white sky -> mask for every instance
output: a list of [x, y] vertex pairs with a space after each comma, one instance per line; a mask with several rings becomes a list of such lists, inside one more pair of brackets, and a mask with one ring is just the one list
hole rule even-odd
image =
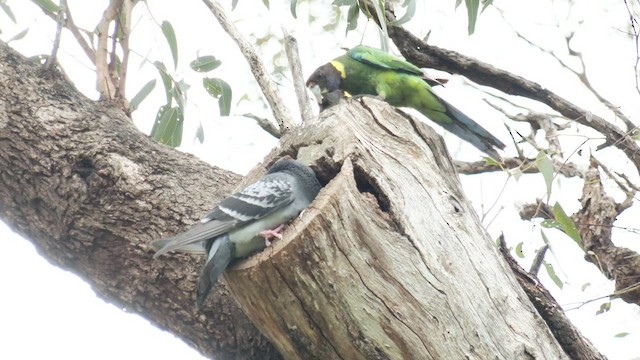
[[[0, 280], [7, 290], [0, 303], [0, 358], [25, 358], [110, 359], [114, 358], [197, 359], [202, 357], [178, 339], [154, 327], [138, 316], [125, 313], [97, 298], [89, 286], [76, 276], [52, 266], [35, 252], [34, 246], [0, 225], [0, 238], [4, 240], [4, 251], [0, 252]], [[592, 84], [638, 123], [640, 108], [633, 81], [635, 50], [623, 33], [627, 27], [628, 16], [621, 2], [585, 0], [568, 16], [561, 2], [538, 1], [534, 3], [496, 1], [510, 23], [532, 41], [555, 51], [573, 66], [577, 63], [566, 55], [562, 34], [578, 29], [572, 45], [584, 54]], [[588, 110], [610, 119], [612, 114], [600, 106], [575, 78], [560, 71], [556, 62], [518, 39], [493, 7], [479, 17], [476, 33], [470, 37], [466, 35], [466, 14], [463, 8], [454, 12], [453, 0], [421, 2], [417, 10], [420, 20], [411, 21], [408, 28], [420, 37], [431, 31], [429, 43], [461, 52], [538, 82]], [[229, 82], [234, 92], [232, 114], [250, 113], [271, 116], [257, 96], [248, 67], [232, 43], [199, 0], [180, 2], [179, 12], [175, 10], [175, 3], [150, 2], [154, 22], [169, 20], [177, 32], [181, 60], [175, 74], [197, 88], [201, 77], [188, 69], [188, 63], [198, 55], [216, 55], [224, 64], [209, 76], [218, 76]], [[278, 143], [244, 117], [219, 118], [216, 102], [201, 91], [190, 91], [182, 150], [192, 152], [207, 162], [244, 174]], [[299, 20], [292, 20], [286, 2], [271, 1], [272, 11], [265, 10], [259, 1], [239, 1], [238, 8], [231, 15], [244, 34], [262, 37], [268, 30], [280, 38], [283, 26], [298, 39], [306, 76], [316, 67], [342, 52], [338, 47], [350, 47], [362, 42], [362, 34], [354, 31], [344, 38], [343, 26], [339, 26], [335, 36], [324, 34], [322, 19], [310, 25], [306, 19], [310, 12], [319, 17], [332, 16], [328, 1], [314, 1], [311, 11], [306, 1], [298, 7]], [[522, 262], [526, 269], [541, 241], [538, 223], [520, 222], [517, 218], [517, 205], [545, 195], [542, 175], [523, 176], [519, 181], [509, 180], [502, 198], [499, 193], [507, 178], [503, 172], [482, 176], [461, 177], [465, 191], [481, 216], [498, 199], [497, 204], [486, 217], [485, 225], [496, 215], [488, 230], [493, 238], [503, 231], [512, 247], [522, 240], [526, 257]], [[601, 351], [611, 359], [640, 358], [640, 309], [615, 299], [611, 312], [597, 316], [593, 315], [605, 300], [598, 300], [567, 313]], [[540, 278], [565, 307], [609, 294], [614, 288], [592, 265], [584, 262], [577, 246], [561, 233], [546, 229], [554, 251], [547, 257], [566, 284], [561, 291], [541, 271]], [[142, 5], [134, 13], [134, 30], [131, 46], [140, 56], [132, 55], [128, 92], [131, 97], [145, 83], [157, 76], [152, 66], [140, 66], [143, 55], [152, 61], [161, 60], [173, 68], [162, 34]], [[18, 19], [17, 26], [0, 12], [0, 38], [6, 41], [27, 27], [31, 28], [28, 36], [11, 44], [25, 55], [49, 53], [54, 32], [54, 23], [27, 1], [7, 0]], [[461, 77], [445, 76], [452, 79], [440, 93], [507, 143], [510, 137], [501, 122], [503, 116], [481, 101], [488, 95], [466, 86]], [[64, 37], [59, 57], [69, 76], [84, 93], [96, 99], [93, 70], [68, 33]], [[107, 1], [68, 0], [77, 25], [89, 29], [95, 26]], [[559, 178], [554, 184], [552, 202], [558, 200], [568, 212], [576, 211], [582, 184], [579, 180]], [[159, 81], [156, 90], [133, 116], [142, 131], [149, 132], [157, 108], [164, 98]], [[480, 153], [445, 133], [451, 154], [457, 159], [478, 160]], [[626, 171], [631, 167], [617, 151], [608, 149], [594, 154], [616, 171]], [[640, 252], [639, 234], [616, 229], [615, 242]], [[577, 135], [561, 137], [566, 155], [570, 154], [584, 141], [585, 128]], [[298, 108], [288, 78], [278, 80], [290, 109]], [[617, 225], [637, 228], [638, 208], [622, 215]], [[379, 42], [372, 25], [359, 27], [366, 32], [363, 42], [375, 46]], [[205, 144], [199, 145], [192, 140], [199, 121], [205, 127]], [[274, 40], [262, 49], [267, 60], [280, 48]], [[570, 160], [585, 166], [589, 151], [585, 150], [581, 156], [574, 154]], [[545, 112], [546, 106], [520, 99], [520, 103]], [[622, 195], [614, 187], [608, 186], [619, 201]], [[511, 106], [498, 102], [504, 108], [519, 112]], [[237, 101], [245, 92], [249, 101]], [[630, 334], [619, 338], [614, 335], [625, 332]], [[260, 17], [259, 25], [254, 19], [257, 12]]]

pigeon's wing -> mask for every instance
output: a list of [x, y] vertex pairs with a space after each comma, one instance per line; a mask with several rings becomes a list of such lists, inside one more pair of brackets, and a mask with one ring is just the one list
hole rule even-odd
[[292, 203], [294, 199], [294, 178], [290, 175], [282, 173], [269, 174], [238, 192], [225, 199], [212, 211], [203, 218], [200, 223], [195, 225], [185, 232], [169, 238], [153, 242], [152, 246], [158, 249], [154, 258], [170, 251], [184, 249], [188, 252], [193, 252], [195, 245], [209, 239], [214, 238], [244, 225], [260, 219]]
[[399, 71], [421, 76], [424, 75], [422, 70], [416, 66], [400, 58], [393, 55], [377, 49], [362, 45], [360, 45], [351, 49], [347, 52], [350, 57], [360, 62], [383, 69]]

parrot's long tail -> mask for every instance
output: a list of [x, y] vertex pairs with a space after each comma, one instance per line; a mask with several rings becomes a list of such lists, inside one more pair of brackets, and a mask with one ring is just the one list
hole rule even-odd
[[495, 149], [503, 149], [507, 146], [496, 137], [490, 133], [469, 117], [449, 103], [440, 99], [445, 105], [447, 109], [446, 114], [454, 120], [450, 122], [437, 122], [440, 126], [462, 139], [468, 142], [481, 151], [487, 154], [498, 161], [502, 158]]
[[201, 274], [198, 285], [196, 303], [199, 310], [201, 308], [213, 287], [218, 279], [228, 266], [231, 260], [233, 249], [233, 245], [229, 238], [227, 233], [214, 240], [209, 251], [209, 255], [205, 266]]

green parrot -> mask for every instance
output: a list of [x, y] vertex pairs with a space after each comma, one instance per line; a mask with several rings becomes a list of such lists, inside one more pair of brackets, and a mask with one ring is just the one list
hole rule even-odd
[[318, 100], [321, 110], [338, 102], [344, 93], [352, 95], [371, 95], [380, 97], [393, 106], [414, 108], [449, 131], [495, 159], [501, 159], [495, 148], [504, 149], [505, 145], [501, 141], [459, 110], [436, 95], [430, 85], [438, 82], [427, 78], [420, 68], [397, 57], [371, 47], [360, 45], [349, 50], [343, 55], [318, 68], [309, 78], [306, 83]]

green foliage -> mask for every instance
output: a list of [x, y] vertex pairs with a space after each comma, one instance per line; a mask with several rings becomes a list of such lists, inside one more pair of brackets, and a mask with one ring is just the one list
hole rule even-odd
[[0, 10], [1, 8], [4, 12], [10, 19], [15, 25], [17, 22], [16, 18], [11, 9], [7, 4], [6, 6], [6, 0], [0, 0]]
[[191, 69], [197, 72], [208, 72], [213, 70], [217, 68], [221, 65], [221, 61], [216, 59], [216, 57], [211, 55], [205, 56], [200, 56], [191, 62], [190, 65]]
[[130, 104], [130, 109], [133, 111], [137, 109], [140, 104], [151, 92], [155, 87], [156, 83], [156, 79], [153, 79], [145, 84], [131, 100], [129, 104]]
[[487, 165], [496, 166], [504, 170], [504, 168], [501, 163], [491, 157], [487, 156], [483, 157], [484, 160]]
[[52, 1], [50, 0], [31, 0], [32, 2], [38, 6], [43, 10], [46, 12], [57, 13], [59, 10], [59, 6]]
[[468, 20], [468, 34], [471, 35], [474, 33], [477, 19], [478, 15], [479, 7], [480, 0], [465, 0], [466, 8], [467, 8]]
[[11, 43], [10, 42], [19, 40], [25, 37], [29, 30], [29, 28], [27, 28], [25, 29], [13, 36], [8, 40], [7, 39], [7, 43]]
[[178, 60], [178, 47], [175, 32], [171, 23], [167, 21], [163, 21], [161, 25], [162, 32], [169, 46], [172, 56], [174, 64], [174, 69], [177, 68]]
[[[465, 5], [467, 9], [468, 21], [468, 34], [471, 35], [474, 33], [479, 13], [485, 10], [494, 0], [465, 0]], [[457, 9], [463, 0], [456, 0], [455, 6]], [[479, 11], [480, 3], [482, 2], [483, 6], [482, 5], [482, 10]]]
[[164, 105], [159, 108], [153, 128], [151, 133], [153, 138], [160, 142], [172, 147], [180, 146], [182, 137], [184, 115], [179, 107], [169, 107], [168, 105]]
[[578, 246], [584, 251], [584, 246], [581, 240], [581, 237], [577, 228], [575, 224], [572, 220], [566, 213], [559, 203], [557, 202], [553, 205], [552, 211], [556, 221], [560, 224], [562, 231], [575, 241]]
[[298, 0], [291, 0], [290, 7], [290, 11], [293, 17], [293, 18], [297, 18], [297, 8]]
[[348, 32], [357, 28], [358, 22], [359, 12], [360, 14], [359, 6], [356, 4], [349, 6], [347, 17], [347, 27], [345, 31], [345, 35], [349, 33]]
[[[554, 228], [560, 230], [570, 237], [584, 252], [584, 246], [582, 242], [581, 237], [577, 228], [570, 216], [568, 216], [560, 204], [557, 201], [552, 208], [552, 212], [554, 216], [554, 219], [547, 219], [541, 222], [540, 226], [547, 228]], [[546, 238], [543, 232], [543, 238], [546, 242]]]
[[547, 199], [549, 199], [551, 193], [554, 175], [554, 170], [552, 162], [544, 151], [541, 151], [537, 154], [535, 162], [540, 172], [543, 176], [545, 181], [547, 193]]
[[522, 250], [523, 244], [523, 242], [519, 242], [516, 246], [515, 251], [516, 255], [520, 258], [524, 258], [525, 256]]
[[552, 264], [549, 263], [543, 260], [543, 264], [548, 275], [551, 278], [555, 285], [562, 289], [564, 284], [563, 284], [562, 280], [558, 277], [552, 265]]
[[203, 78], [203, 85], [206, 91], [213, 97], [218, 99], [219, 107], [221, 116], [228, 116], [230, 113], [230, 109], [232, 96], [232, 92], [230, 86], [226, 82], [221, 79], [217, 78]]
[[416, 8], [416, 1], [414, 0], [405, 0], [402, 5], [402, 7], [406, 7], [407, 9], [404, 15], [400, 18], [390, 23], [390, 25], [400, 26], [411, 20], [414, 17]]
[[596, 311], [596, 315], [599, 315], [609, 311], [611, 308], [611, 302], [606, 302], [602, 304], [601, 305], [598, 311]]

